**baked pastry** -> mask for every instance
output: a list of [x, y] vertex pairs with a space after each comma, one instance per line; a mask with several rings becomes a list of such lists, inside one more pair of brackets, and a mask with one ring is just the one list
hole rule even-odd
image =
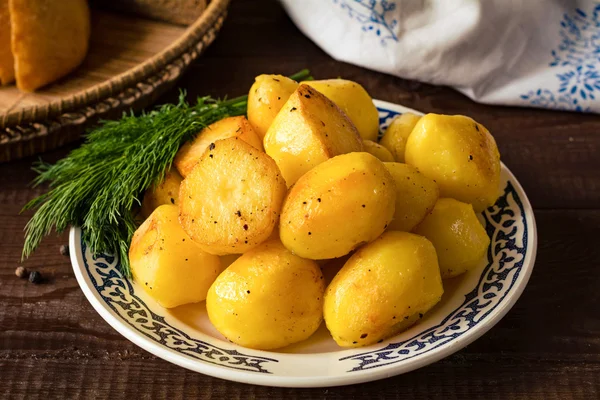
[[14, 81], [14, 61], [11, 49], [11, 28], [9, 10], [9, 0], [0, 0], [0, 84], [4, 85]]
[[11, 27], [11, 46], [14, 59], [14, 69], [17, 87], [24, 91], [33, 91], [66, 75], [78, 66], [83, 60], [87, 52], [90, 35], [90, 14], [87, 0], [9, 0], [9, 7]]

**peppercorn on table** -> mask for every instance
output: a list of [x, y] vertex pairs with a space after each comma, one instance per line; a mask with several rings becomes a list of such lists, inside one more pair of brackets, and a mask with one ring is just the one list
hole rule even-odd
[[[261, 387], [224, 381], [192, 372], [163, 361], [135, 346], [105, 323], [85, 299], [75, 279], [65, 249], [68, 234], [47, 238], [33, 257], [22, 263], [23, 229], [31, 213], [18, 214], [24, 204], [44, 191], [28, 184], [36, 175], [29, 167], [37, 157], [0, 165], [0, 305], [0, 398], [206, 398], [217, 399], [244, 398], [291, 398], [304, 399], [409, 397], [428, 399], [472, 398], [593, 399], [600, 397], [600, 370], [599, 313], [600, 256], [598, 227], [600, 218], [600, 117], [591, 115], [478, 105], [449, 89], [402, 80], [332, 60], [294, 27], [276, 0], [238, 0], [232, 3], [230, 15], [214, 45], [194, 64], [178, 85], [188, 91], [189, 98], [209, 93], [216, 97], [245, 93], [256, 75], [267, 72], [289, 75], [308, 66], [315, 77], [341, 76], [361, 83], [373, 97], [427, 112], [470, 115], [490, 129], [497, 141], [504, 163], [518, 176], [535, 209], [539, 235], [538, 255], [533, 275], [520, 300], [498, 325], [476, 342], [451, 357], [411, 373], [367, 384], [325, 389], [292, 389]], [[44, 161], [55, 162], [76, 147], [77, 143], [42, 155]], [[158, 103], [177, 102], [178, 92], [173, 90]]]

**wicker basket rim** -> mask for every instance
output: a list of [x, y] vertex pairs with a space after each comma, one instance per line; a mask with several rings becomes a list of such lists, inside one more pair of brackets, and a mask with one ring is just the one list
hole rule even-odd
[[207, 8], [195, 22], [187, 28], [180, 37], [160, 52], [132, 68], [108, 80], [64, 98], [41, 105], [26, 107], [0, 115], [0, 129], [31, 123], [56, 117], [74, 110], [94, 104], [122, 91], [162, 69], [172, 61], [198, 42], [217, 21], [226, 10], [230, 0], [211, 0]]

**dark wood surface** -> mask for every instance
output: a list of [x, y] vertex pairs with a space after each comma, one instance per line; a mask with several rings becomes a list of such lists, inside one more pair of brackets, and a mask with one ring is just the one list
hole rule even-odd
[[[495, 136], [505, 162], [522, 183], [534, 207], [539, 233], [539, 247], [536, 265], [529, 284], [520, 300], [501, 322], [473, 344], [458, 353], [432, 365], [407, 374], [372, 383], [328, 389], [288, 389], [261, 387], [229, 382], [194, 373], [163, 361], [133, 345], [108, 325], [90, 306], [76, 283], [68, 258], [59, 255], [59, 246], [67, 241], [67, 234], [50, 237], [24, 265], [49, 277], [49, 282], [38, 287], [14, 276], [23, 243], [22, 232], [30, 214], [18, 214], [24, 203], [43, 191], [28, 186], [35, 174], [30, 171], [31, 159], [0, 165], [0, 396], [11, 398], [107, 398], [296, 399], [396, 398], [429, 399], [479, 398], [484, 399], [599, 399], [600, 395], [600, 116], [480, 105], [447, 88], [415, 83], [334, 61], [297, 30], [276, 1], [234, 0], [229, 18], [216, 42], [179, 83], [192, 96], [207, 94], [232, 96], [246, 92], [256, 74], [271, 72], [289, 74], [308, 66], [316, 77], [343, 77], [361, 82], [373, 96], [427, 112], [468, 114], [488, 127]], [[65, 156], [74, 145], [42, 156], [50, 162]], [[161, 101], [172, 101], [177, 95], [175, 90]]]

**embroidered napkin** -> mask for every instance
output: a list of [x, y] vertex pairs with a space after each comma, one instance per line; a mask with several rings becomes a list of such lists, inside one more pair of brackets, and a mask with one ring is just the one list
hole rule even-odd
[[580, 0], [281, 0], [292, 20], [305, 34], [334, 58], [340, 60], [401, 77], [436, 84], [452, 86], [474, 100], [485, 103], [536, 107], [600, 113], [600, 1]]

